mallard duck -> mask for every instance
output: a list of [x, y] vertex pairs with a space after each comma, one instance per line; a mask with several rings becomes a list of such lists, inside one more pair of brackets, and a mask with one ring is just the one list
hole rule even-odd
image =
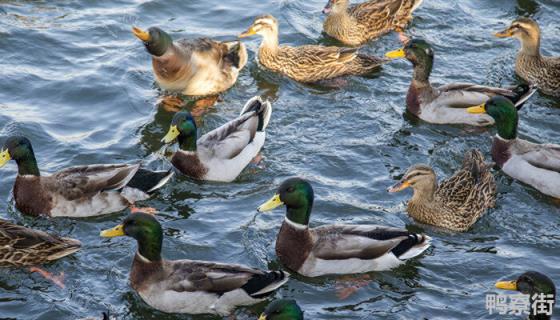
[[526, 81], [537, 86], [543, 93], [554, 96], [560, 96], [560, 57], [546, 57], [541, 55], [540, 50], [540, 29], [538, 24], [533, 19], [523, 17], [514, 20], [508, 28], [495, 34], [498, 38], [515, 37], [521, 42], [521, 49], [518, 54], [516, 60], [515, 69], [517, 74]]
[[174, 42], [169, 34], [157, 27], [150, 27], [147, 32], [137, 27], [133, 27], [132, 31], [135, 36], [143, 42], [147, 50], [152, 56], [152, 65], [156, 81], [161, 88], [165, 90], [191, 96], [202, 96], [218, 94], [228, 89], [235, 84], [240, 71], [246, 64], [247, 60], [246, 47], [240, 41], [220, 42], [206, 38], [190, 39], [184, 39]]
[[496, 95], [508, 96], [519, 108], [536, 90], [524, 84], [513, 88], [498, 88], [466, 83], [453, 83], [436, 88], [430, 84], [429, 77], [432, 70], [434, 55], [431, 45], [422, 39], [413, 39], [406, 44], [404, 48], [387, 53], [386, 56], [392, 59], [405, 58], [413, 64], [414, 68], [413, 78], [408, 91], [406, 102], [408, 111], [426, 122], [441, 124], [466, 124], [474, 126], [488, 126], [494, 124], [494, 120], [488, 115], [476, 115], [466, 112], [467, 107], [482, 103]]
[[358, 53], [357, 49], [315, 45], [308, 45], [295, 47], [289, 46], [278, 46], [278, 22], [272, 15], [264, 15], [256, 18], [250, 28], [238, 37], [242, 38], [257, 34], [263, 37], [259, 50], [258, 59], [261, 65], [270, 70], [282, 74], [302, 83], [313, 83], [343, 76], [368, 74], [376, 70], [385, 60], [379, 58]]
[[329, 15], [324, 22], [323, 29], [325, 33], [331, 37], [336, 39], [347, 45], [354, 46], [359, 46], [371, 40], [379, 37], [393, 30], [400, 32], [405, 28], [412, 19], [412, 12], [419, 7], [423, 0], [372, 0], [360, 3], [349, 7], [349, 0], [329, 0], [322, 13]]
[[174, 173], [169, 171], [155, 172], [140, 168], [140, 164], [121, 164], [77, 166], [65, 169], [48, 176], [41, 176], [31, 143], [26, 137], [18, 136], [11, 136], [6, 141], [0, 153], [0, 168], [11, 160], [16, 161], [18, 168], [18, 174], [14, 185], [13, 192], [17, 209], [25, 214], [34, 215], [48, 215], [54, 217], [90, 217], [120, 211], [131, 205], [136, 201], [148, 199], [151, 194], [165, 184]]
[[505, 173], [515, 179], [532, 186], [536, 189], [545, 194], [556, 198], [560, 198], [560, 145], [554, 144], [539, 144], [530, 142], [517, 137], [518, 117], [518, 113], [516, 109], [508, 99], [499, 96], [491, 99], [484, 104], [467, 109], [472, 113], [485, 113], [496, 119], [497, 129], [497, 133], [493, 140], [492, 149], [492, 158], [501, 169]]
[[80, 241], [74, 239], [52, 235], [47, 233], [11, 223], [0, 219], [0, 266], [5, 267], [17, 267], [34, 266], [53, 261], [75, 253], [80, 249], [81, 245]]
[[496, 288], [504, 290], [509, 290], [516, 291], [529, 296], [530, 309], [529, 310], [529, 320], [544, 320], [551, 319], [554, 309], [554, 305], [556, 301], [556, 288], [554, 282], [547, 276], [541, 273], [534, 271], [527, 271], [519, 276], [516, 280], [508, 281], [500, 281], [495, 284]]
[[427, 235], [411, 233], [406, 230], [374, 225], [327, 225], [315, 228], [309, 228], [309, 223], [314, 197], [314, 192], [309, 182], [299, 178], [291, 178], [282, 183], [273, 197], [257, 209], [260, 212], [268, 211], [283, 205], [287, 208], [286, 216], [278, 234], [276, 244], [276, 253], [281, 263], [291, 270], [308, 277], [337, 274], [348, 274], [387, 270], [402, 264], [404, 260], [418, 256], [430, 246], [430, 239]]
[[128, 236], [136, 239], [138, 246], [133, 262], [130, 277], [130, 282], [132, 287], [148, 305], [158, 310], [169, 313], [208, 314], [218, 314], [224, 316], [230, 314], [235, 307], [251, 305], [260, 302], [289, 280], [288, 275], [282, 271], [263, 271], [240, 265], [190, 260], [166, 260], [161, 257], [163, 234], [162, 227], [153, 215], [139, 212], [130, 215], [118, 226], [101, 232], [101, 237], [109, 237]]
[[174, 153], [171, 159], [172, 164], [182, 173], [192, 178], [200, 180], [230, 182], [237, 178], [241, 172], [259, 153], [264, 144], [266, 136], [266, 128], [271, 117], [272, 107], [268, 101], [264, 101], [259, 97], [254, 97], [248, 101], [242, 110], [239, 117], [204, 135], [197, 140], [197, 129], [195, 121], [188, 111], [183, 111], [175, 114], [167, 134], [161, 141], [168, 144], [175, 141], [179, 143], [180, 150]]
[[269, 304], [261, 315], [258, 320], [304, 320], [303, 312], [295, 300], [291, 299], [280, 299], [274, 301]]
[[413, 198], [408, 202], [407, 209], [409, 215], [414, 219], [422, 223], [433, 225], [460, 232], [467, 231], [489, 208], [494, 207], [496, 198], [496, 186], [494, 177], [490, 170], [489, 165], [485, 164], [483, 155], [477, 150], [472, 150], [465, 155], [461, 169], [451, 177], [445, 180], [438, 186], [435, 173], [430, 166], [423, 164], [418, 164], [409, 168], [401, 180], [387, 191], [396, 192], [412, 187], [414, 191]]

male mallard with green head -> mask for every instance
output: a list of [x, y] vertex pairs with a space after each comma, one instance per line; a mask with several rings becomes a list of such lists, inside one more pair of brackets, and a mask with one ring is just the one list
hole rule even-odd
[[434, 53], [430, 44], [423, 39], [413, 39], [406, 44], [404, 48], [387, 53], [386, 56], [391, 59], [404, 58], [410, 61], [414, 66], [413, 78], [408, 91], [406, 102], [408, 111], [424, 121], [439, 124], [466, 124], [474, 126], [488, 126], [494, 124], [494, 120], [489, 115], [471, 114], [467, 112], [467, 107], [485, 102], [490, 98], [497, 95], [506, 96], [516, 103], [519, 108], [535, 91], [528, 86], [523, 85], [512, 88], [498, 88], [466, 83], [453, 83], [435, 88], [431, 84], [429, 80], [433, 65]]
[[17, 163], [18, 171], [13, 190], [16, 208], [24, 214], [35, 215], [43, 214], [54, 217], [91, 217], [120, 211], [130, 206], [135, 202], [148, 199], [150, 195], [165, 184], [172, 177], [173, 172], [167, 171], [155, 172], [140, 168], [140, 164], [115, 164], [78, 166], [65, 169], [48, 176], [41, 175], [36, 160], [31, 143], [27, 138], [20, 136], [12, 136], [7, 139], [0, 152], [0, 167], [6, 165], [11, 159]]
[[434, 171], [430, 166], [423, 164], [418, 164], [409, 168], [399, 183], [389, 189], [388, 192], [397, 192], [410, 187], [414, 189], [414, 195], [407, 205], [408, 214], [414, 219], [422, 223], [433, 225], [461, 232], [467, 231], [489, 208], [494, 207], [496, 198], [496, 183], [489, 167], [484, 161], [483, 155], [477, 150], [472, 150], [465, 155], [461, 169], [438, 185]]
[[271, 71], [276, 72], [303, 83], [314, 83], [325, 80], [352, 75], [366, 75], [376, 70], [385, 60], [379, 58], [358, 53], [357, 49], [333, 47], [334, 46], [309, 45], [293, 47], [289, 46], [278, 46], [278, 21], [272, 15], [264, 15], [256, 18], [250, 28], [238, 37], [242, 38], [257, 34], [263, 37], [259, 50], [258, 59], [260, 64]]
[[148, 305], [160, 311], [170, 313], [207, 314], [229, 315], [236, 307], [255, 304], [263, 300], [288, 281], [288, 275], [281, 271], [263, 271], [240, 265], [191, 260], [166, 260], [161, 257], [161, 253], [163, 238], [163, 231], [160, 224], [153, 215], [140, 212], [129, 215], [119, 226], [101, 232], [101, 237], [111, 237], [126, 236], [134, 238], [137, 242], [138, 249], [134, 257], [130, 274], [130, 282], [132, 287]]
[[517, 137], [518, 119], [518, 113], [516, 108], [508, 99], [498, 96], [491, 99], [484, 104], [475, 107], [469, 108], [469, 112], [474, 113], [486, 113], [495, 119], [497, 127], [497, 133], [493, 140], [492, 149], [492, 158], [501, 169], [505, 173], [515, 179], [532, 186], [544, 194], [560, 199], [560, 145], [552, 144], [537, 144], [521, 139]]
[[241, 172], [259, 153], [264, 144], [266, 136], [266, 128], [271, 117], [272, 109], [270, 102], [264, 101], [259, 97], [254, 97], [248, 101], [242, 110], [239, 117], [204, 135], [197, 139], [197, 126], [191, 114], [187, 111], [179, 112], [174, 116], [167, 135], [162, 139], [164, 143], [171, 143], [175, 141], [179, 143], [180, 150], [174, 153], [171, 159], [172, 164], [182, 173], [194, 179], [200, 180], [230, 182], [237, 178]]
[[542, 56], [540, 50], [540, 28], [536, 21], [529, 18], [522, 17], [514, 20], [508, 28], [495, 34], [499, 38], [513, 37], [518, 39], [521, 43], [521, 48], [517, 55], [515, 67], [516, 73], [526, 81], [537, 86], [543, 93], [554, 96], [560, 96], [560, 57], [550, 57]]
[[[143, 42], [147, 50], [152, 56], [152, 66], [156, 81], [161, 88], [173, 93], [179, 93], [190, 96], [205, 96], [216, 95], [228, 89], [234, 85], [242, 68], [246, 65], [248, 56], [245, 45], [239, 41], [221, 42], [206, 38], [190, 39], [184, 39], [174, 42], [170, 35], [158, 27], [151, 27], [146, 31], [133, 26], [132, 33]], [[171, 105], [178, 103], [169, 100]]]
[[325, 33], [331, 37], [336, 39], [349, 46], [358, 46], [377, 38], [393, 30], [402, 32], [412, 19], [412, 12], [419, 7], [423, 0], [372, 0], [349, 6], [349, 0], [329, 0], [323, 11], [327, 16], [324, 22], [323, 29]]
[[291, 299], [281, 299], [273, 301], [269, 304], [261, 315], [258, 320], [304, 320], [303, 312], [295, 300]]
[[504, 290], [518, 291], [523, 294], [529, 295], [529, 300], [530, 304], [529, 311], [529, 320], [551, 320], [556, 300], [556, 288], [552, 280], [547, 276], [541, 273], [534, 271], [527, 271], [519, 276], [516, 280], [508, 281], [500, 281], [495, 284], [496, 288]]
[[314, 199], [313, 190], [309, 182], [299, 178], [291, 178], [282, 183], [273, 197], [258, 208], [259, 212], [269, 211], [282, 205], [286, 205], [287, 211], [286, 216], [278, 234], [276, 244], [276, 253], [280, 261], [288, 268], [305, 276], [312, 277], [333, 274], [351, 274], [387, 270], [402, 264], [406, 260], [417, 256], [424, 252], [430, 245], [430, 239], [427, 235], [411, 233], [406, 230], [374, 225], [327, 225], [315, 228], [309, 228], [309, 221]]
[[48, 234], [44, 232], [17, 225], [0, 219], [0, 267], [15, 267], [36, 266], [45, 263], [54, 261], [77, 252], [81, 246], [80, 241], [74, 239]]

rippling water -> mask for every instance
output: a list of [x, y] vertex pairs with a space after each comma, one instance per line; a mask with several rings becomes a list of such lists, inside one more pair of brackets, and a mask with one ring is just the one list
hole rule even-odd
[[[310, 319], [491, 319], [485, 309], [485, 295], [492, 292], [495, 280], [531, 269], [543, 271], [560, 285], [560, 204], [497, 172], [499, 203], [467, 233], [457, 234], [415, 224], [404, 212], [404, 203], [411, 193], [388, 195], [385, 190], [411, 163], [423, 162], [433, 165], [440, 177], [451, 173], [460, 165], [464, 150], [480, 146], [487, 154], [494, 129], [480, 130], [425, 124], [405, 115], [404, 97], [411, 77], [411, 66], [405, 61], [390, 63], [374, 78], [351, 78], [340, 91], [304, 86], [259, 69], [253, 60], [259, 39], [249, 39], [250, 63], [242, 72], [238, 82], [202, 120], [203, 133], [236, 116], [246, 100], [259, 93], [273, 101], [274, 112], [264, 152], [264, 168], [249, 168], [234, 184], [198, 183], [180, 177], [145, 204], [159, 209], [165, 229], [164, 255], [171, 259], [184, 257], [247, 264], [262, 268], [277, 265], [273, 244], [284, 214], [282, 210], [256, 216], [255, 208], [270, 196], [284, 178], [296, 175], [311, 180], [317, 198], [311, 225], [339, 222], [381, 224], [427, 232], [434, 237], [433, 247], [425, 255], [393, 271], [370, 274], [372, 282], [347, 299], [338, 300], [335, 287], [348, 280], [332, 277], [312, 279], [296, 277], [280, 290], [278, 296], [296, 298]], [[220, 39], [230, 38], [246, 28], [257, 14], [270, 13], [279, 18], [282, 43], [305, 44], [321, 41], [322, 18], [320, 12], [326, 1], [259, 1], [255, 0], [221, 1], [0, 1], [0, 137], [21, 133], [32, 140], [41, 170], [49, 173], [72, 165], [125, 162], [145, 157], [154, 169], [169, 166], [155, 154], [173, 114], [156, 107], [159, 94], [154, 84], [148, 54], [130, 32], [131, 24], [143, 27], [158, 25], [177, 37], [211, 36]], [[60, 289], [36, 275], [19, 270], [0, 269], [0, 319], [76, 319], [109, 310], [119, 319], [215, 319], [162, 314], [145, 305], [128, 285], [128, 273], [136, 243], [129, 239], [104, 240], [98, 237], [99, 231], [120, 222], [124, 213], [89, 220], [26, 218], [13, 208], [11, 190], [17, 170], [14, 163], [0, 170], [0, 217], [80, 239], [85, 244], [81, 252], [46, 267], [52, 272], [65, 272], [66, 289]], [[519, 15], [534, 15], [544, 32], [543, 49], [546, 54], [560, 54], [560, 3], [555, 0], [530, 0], [464, 1], [424, 0], [408, 33], [428, 39], [437, 51], [432, 82], [467, 81], [496, 85], [514, 84], [513, 65], [517, 42], [497, 39], [491, 35]], [[520, 130], [523, 138], [559, 143], [560, 102], [537, 94], [523, 109]], [[396, 36], [392, 33], [362, 50], [379, 55], [400, 45]], [[255, 319], [263, 304], [238, 311], [238, 319]]]

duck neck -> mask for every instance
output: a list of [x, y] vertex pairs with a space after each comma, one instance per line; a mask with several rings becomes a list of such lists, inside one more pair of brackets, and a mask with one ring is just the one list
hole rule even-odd
[[277, 53], [279, 47], [278, 34], [278, 30], [275, 30], [268, 32], [265, 34], [263, 34], [263, 39], [259, 49], [259, 53], [261, 54], [275, 56]]
[[506, 119], [504, 120], [506, 121], [496, 121], [497, 131], [498, 135], [501, 139], [508, 140], [512, 140], [517, 138], [517, 134], [518, 118], [516, 117], [511, 117]]
[[435, 192], [437, 188], [437, 184], [435, 180], [425, 184], [420, 187], [414, 189], [414, 193], [412, 198], [411, 201], [418, 204], [428, 204], [434, 201], [435, 197]]
[[20, 158], [15, 159], [16, 162], [18, 167], [18, 174], [21, 175], [27, 175], [40, 176], [40, 172], [37, 163], [36, 159], [34, 155], [33, 150], [28, 150], [30, 151], [27, 151], [25, 156]]
[[161, 261], [161, 255], [162, 243], [163, 235], [161, 230], [155, 230], [146, 234], [137, 240], [138, 244], [138, 255], [152, 262]]
[[196, 137], [196, 135], [192, 134], [188, 135], [181, 135], [178, 137], [178, 141], [180, 149], [186, 151], [196, 152], [197, 148]]
[[295, 224], [304, 226], [308, 226], [310, 216], [311, 212], [312, 204], [306, 204], [306, 205], [296, 208], [292, 207], [288, 207], [287, 209], [286, 220]]
[[420, 63], [414, 63], [413, 80], [413, 84], [418, 88], [429, 86], [429, 78], [432, 70], [433, 62], [432, 60], [428, 60]]
[[533, 37], [529, 36], [527, 36], [521, 39], [521, 53], [528, 56], [540, 57], [540, 36]]

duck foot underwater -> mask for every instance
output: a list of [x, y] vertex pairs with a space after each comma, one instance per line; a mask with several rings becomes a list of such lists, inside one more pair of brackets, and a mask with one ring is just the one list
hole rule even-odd
[[130, 212], [133, 213], [143, 212], [152, 215], [156, 215], [158, 211], [155, 208], [151, 207], [137, 207], [133, 204], [129, 206]]
[[171, 95], [167, 95], [162, 97], [161, 97], [157, 104], [162, 106], [166, 111], [171, 112], [177, 112], [181, 110], [183, 105], [185, 104], [184, 100], [176, 96]]
[[350, 276], [341, 277], [336, 280], [336, 286], [335, 284], [338, 300], [345, 300], [362, 288], [368, 285], [372, 282], [370, 276], [366, 274], [358, 277], [354, 277]]
[[66, 288], [65, 287], [64, 282], [64, 272], [62, 272], [58, 275], [54, 275], [51, 273], [45, 270], [38, 267], [30, 267], [29, 270], [30, 272], [39, 274], [46, 279], [50, 281], [62, 289]]

